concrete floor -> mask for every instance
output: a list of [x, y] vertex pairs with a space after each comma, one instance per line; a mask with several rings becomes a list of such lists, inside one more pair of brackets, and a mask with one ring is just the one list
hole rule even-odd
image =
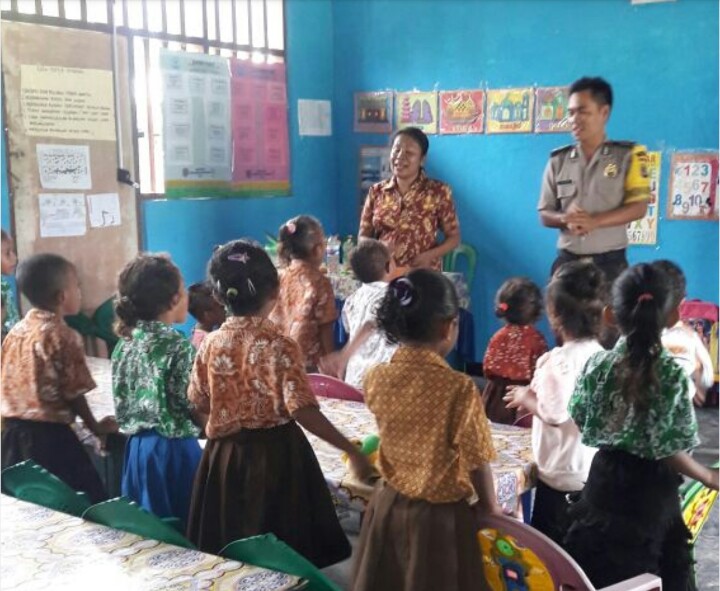
[[[717, 502], [713, 509], [711, 516], [700, 535], [696, 545], [696, 561], [697, 587], [698, 591], [712, 591], [720, 589], [719, 578], [718, 537], [719, 533], [718, 525], [719, 511]], [[701, 445], [694, 453], [694, 457], [702, 463], [708, 465], [718, 461], [718, 408], [713, 408], [698, 409], [697, 413], [700, 429]], [[352, 570], [352, 558], [327, 568], [322, 571], [344, 590], [349, 590]], [[357, 535], [348, 536], [354, 550], [357, 544]]]

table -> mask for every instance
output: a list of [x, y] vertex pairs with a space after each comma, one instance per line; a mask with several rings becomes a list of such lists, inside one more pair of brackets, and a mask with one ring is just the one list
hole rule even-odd
[[[498, 458], [492, 465], [496, 491], [499, 503], [508, 509], [515, 509], [520, 501], [520, 496], [535, 486], [537, 470], [533, 455], [530, 430], [511, 426], [492, 423], [491, 427], [493, 442]], [[352, 478], [342, 460], [340, 451], [311, 434], [307, 433], [333, 497], [339, 517], [346, 531], [353, 532], [359, 531], [361, 518], [372, 492], [372, 487], [356, 481]], [[322, 412], [347, 438], [363, 440], [366, 436], [379, 432], [373, 415], [364, 403], [319, 397], [319, 401]], [[88, 357], [88, 364], [98, 387], [86, 395], [90, 407], [97, 418], [114, 414], [111, 384], [111, 368], [108, 360]], [[105, 459], [106, 479], [117, 479], [122, 466], [122, 455], [116, 452]], [[119, 494], [107, 483], [110, 495]], [[86, 437], [93, 438], [92, 434], [87, 433]]]
[[[505, 508], [515, 510], [520, 502], [520, 496], [535, 486], [537, 470], [532, 451], [530, 430], [492, 423], [491, 428], [493, 442], [497, 455], [497, 460], [491, 464], [498, 502]], [[372, 493], [372, 487], [356, 480], [351, 476], [340, 451], [310, 433], [306, 433], [320, 464], [344, 529], [350, 532], [358, 532], [363, 514]], [[319, 398], [321, 411], [347, 438], [363, 440], [367, 435], [378, 433], [376, 422], [373, 415], [364, 403], [326, 398]]]
[[246, 591], [255, 590], [280, 591], [305, 588], [305, 581], [296, 576], [269, 570], [197, 551], [178, 547], [97, 524], [0, 494], [0, 508], [2, 515], [2, 528], [0, 532], [0, 578], [3, 590], [95, 590], [179, 591], [186, 590]]

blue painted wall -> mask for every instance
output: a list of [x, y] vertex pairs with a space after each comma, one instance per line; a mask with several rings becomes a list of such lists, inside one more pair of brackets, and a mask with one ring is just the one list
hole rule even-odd
[[[608, 128], [610, 138], [637, 140], [654, 150], [718, 149], [718, 4], [713, 0], [681, 0], [664, 4], [632, 6], [629, 0], [500, 0], [431, 2], [426, 0], [338, 0], [333, 4], [335, 44], [335, 123], [338, 158], [338, 202], [341, 232], [357, 231], [357, 151], [361, 144], [384, 144], [388, 137], [352, 133], [353, 92], [375, 90], [419, 90], [566, 84], [583, 75], [603, 75], [614, 86], [616, 101]], [[542, 174], [550, 149], [573, 141], [569, 134], [521, 135], [432, 136], [427, 172], [453, 185], [464, 240], [478, 249], [479, 263], [472, 290], [476, 327], [476, 350], [481, 355], [490, 336], [500, 325], [492, 313], [493, 295], [503, 280], [512, 275], [527, 275], [543, 285], [554, 256], [555, 231], [540, 226], [536, 210]], [[663, 220], [670, 158], [664, 157], [661, 183], [661, 216], [658, 247], [631, 247], [631, 263], [669, 257], [681, 264], [687, 274], [689, 296], [718, 301], [718, 223]]]

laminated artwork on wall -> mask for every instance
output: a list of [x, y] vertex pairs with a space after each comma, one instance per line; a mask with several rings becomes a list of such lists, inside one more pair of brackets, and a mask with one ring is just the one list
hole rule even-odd
[[354, 94], [354, 131], [362, 133], [390, 133], [392, 130], [393, 114], [393, 94], [390, 90], [386, 92], [363, 92]]
[[440, 127], [440, 134], [472, 134], [483, 133], [484, 125], [484, 102], [485, 94], [483, 90], [457, 90], [455, 91], [443, 91], [439, 93]]
[[648, 161], [647, 170], [650, 182], [650, 197], [647, 210], [644, 217], [628, 224], [627, 229], [628, 240], [630, 244], [643, 245], [653, 245], [657, 243], [658, 214], [659, 204], [659, 185], [661, 169], [661, 159], [662, 153], [658, 151], [647, 151]]
[[718, 152], [696, 152], [694, 153], [677, 153], [672, 156], [670, 172], [670, 183], [668, 195], [668, 219], [675, 220], [718, 220], [718, 205], [717, 200], [718, 178]]
[[568, 92], [570, 88], [563, 86], [557, 86], [553, 87], [538, 87], [536, 91], [535, 106], [536, 104], [534, 129], [536, 133], [551, 133], [570, 132], [571, 127], [567, 111], [567, 107], [569, 96]]
[[486, 105], [487, 117], [486, 133], [490, 134], [499, 133], [530, 133], [533, 129], [532, 124], [534, 104], [534, 93], [532, 87], [517, 88], [496, 90], [488, 90]]
[[436, 91], [428, 92], [400, 92], [396, 93], [395, 107], [396, 121], [396, 128], [401, 129], [407, 127], [418, 127], [427, 134], [437, 134], [438, 130], [438, 94]]
[[360, 147], [359, 154], [359, 210], [362, 210], [363, 205], [369, 189], [372, 185], [382, 180], [389, 179], [392, 175], [390, 163], [390, 156], [391, 148], [388, 146], [373, 146], [367, 145]]

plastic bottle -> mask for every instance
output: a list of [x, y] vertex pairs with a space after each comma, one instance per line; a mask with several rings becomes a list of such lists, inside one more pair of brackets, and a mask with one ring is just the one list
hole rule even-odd
[[350, 262], [349, 260], [351, 251], [355, 246], [355, 241], [353, 235], [348, 235], [342, 243], [342, 263], [347, 271], [350, 267]]
[[340, 257], [341, 243], [339, 239], [336, 235], [332, 235], [327, 238], [326, 253], [326, 265], [328, 273], [334, 274], [340, 270]]

